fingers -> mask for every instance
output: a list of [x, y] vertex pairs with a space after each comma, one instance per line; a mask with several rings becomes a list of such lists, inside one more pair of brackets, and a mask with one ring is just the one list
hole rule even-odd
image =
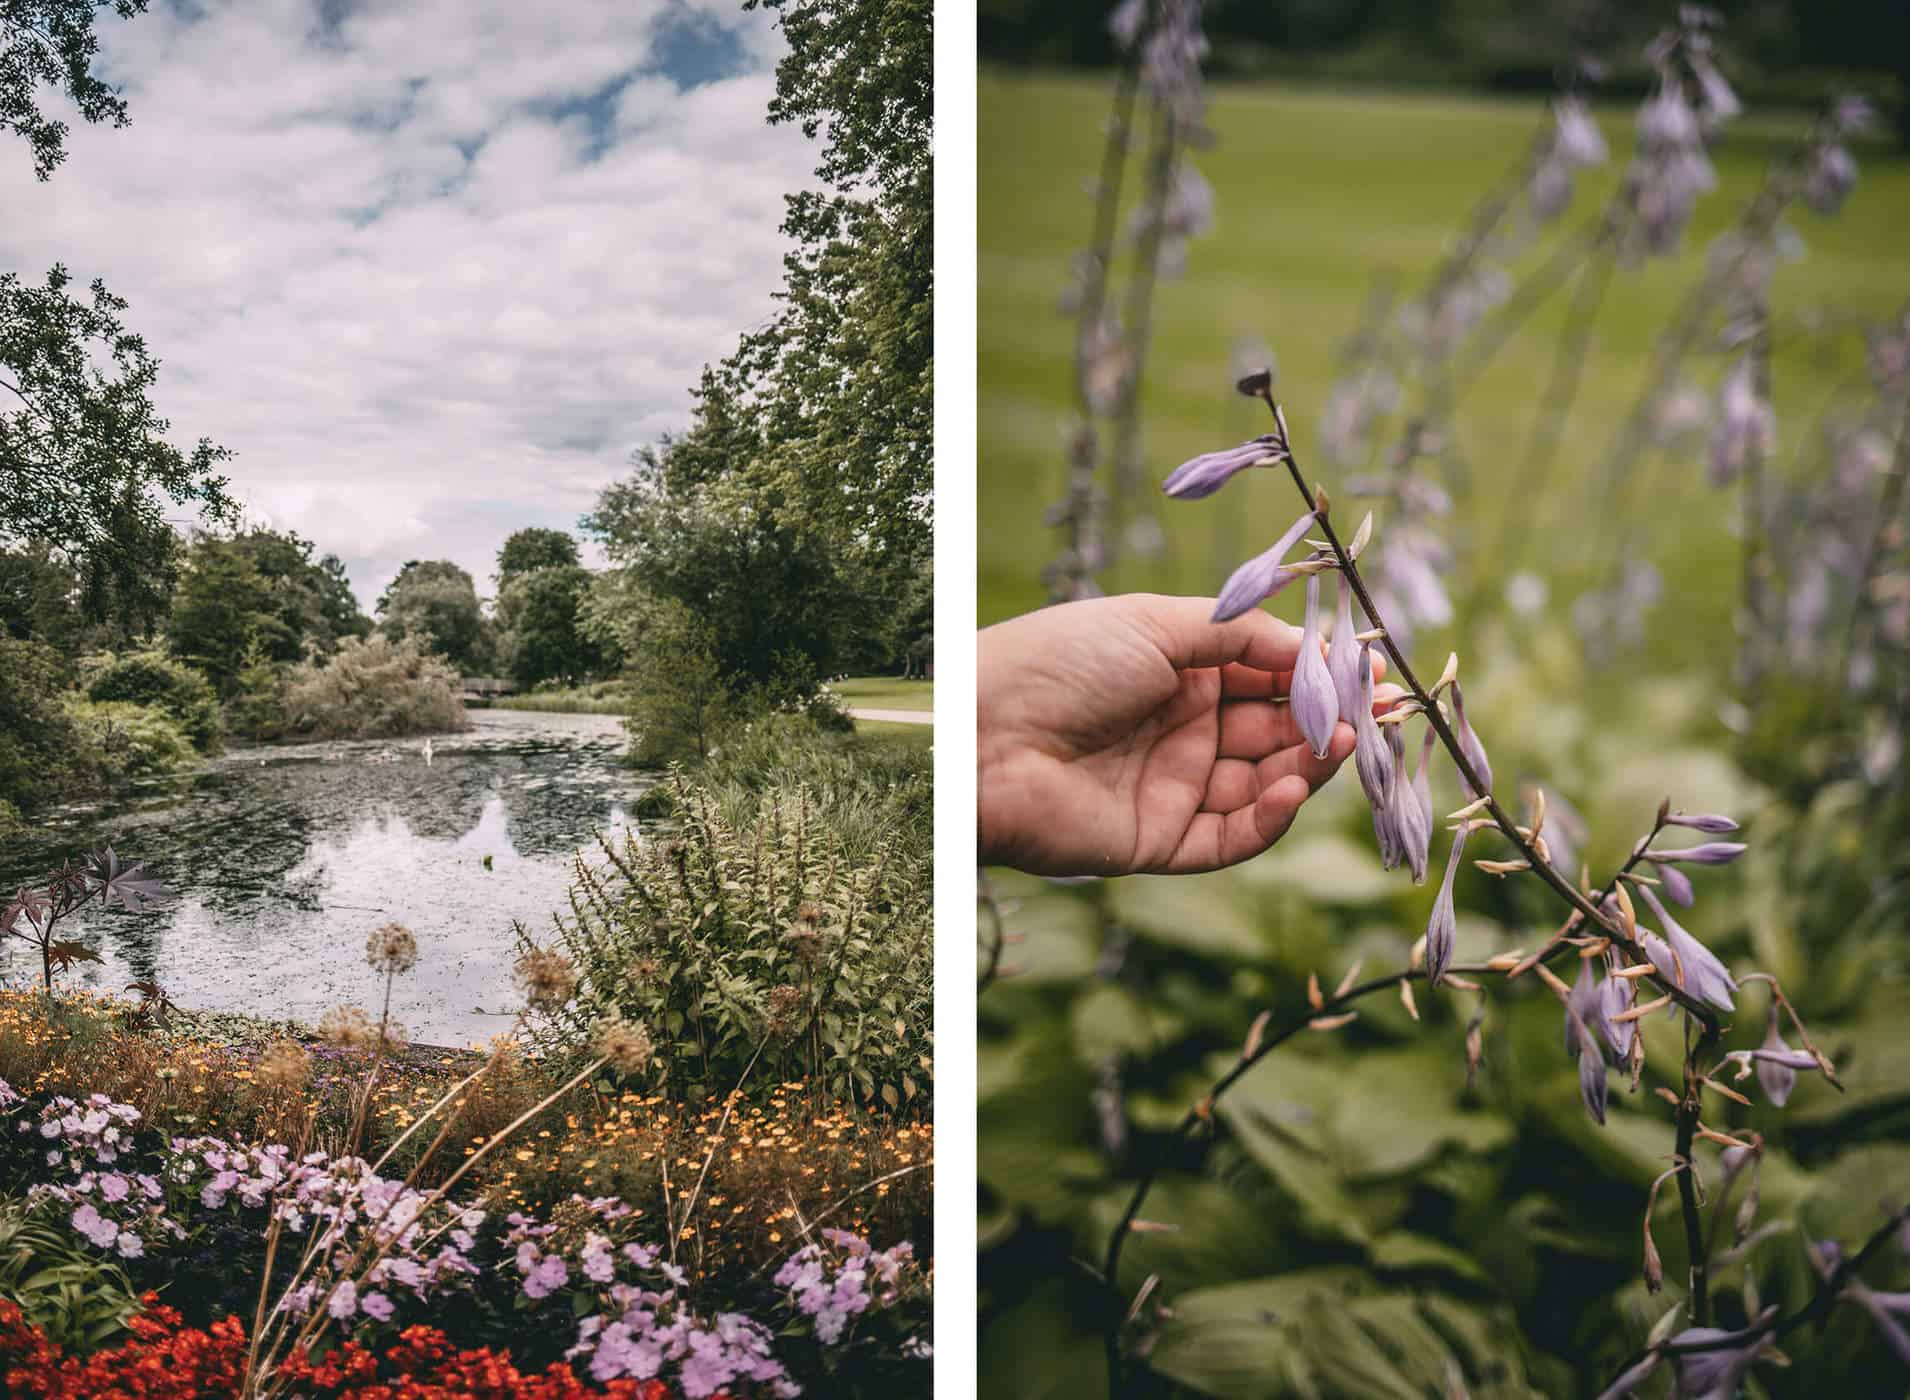
[[1265, 673], [1290, 671], [1298, 652], [1301, 630], [1257, 609], [1224, 623], [1212, 622], [1213, 599], [1130, 594], [1124, 601], [1132, 610], [1132, 618], [1176, 669], [1238, 665]]
[[[1303, 742], [1289, 705], [1242, 700], [1223, 702], [1219, 709], [1219, 731], [1217, 753], [1219, 758], [1256, 760]], [[1383, 714], [1406, 694], [1400, 687], [1389, 685], [1376, 688], [1373, 707], [1375, 715]]]
[[1286, 834], [1311, 790], [1304, 779], [1289, 775], [1265, 790], [1252, 804], [1224, 813], [1204, 812], [1194, 817], [1168, 868], [1183, 874], [1215, 869], [1236, 864], [1262, 853]]

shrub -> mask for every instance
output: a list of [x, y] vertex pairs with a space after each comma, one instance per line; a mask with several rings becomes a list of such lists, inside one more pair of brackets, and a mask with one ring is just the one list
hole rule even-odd
[[0, 636], [0, 794], [19, 810], [30, 812], [38, 805], [55, 799], [91, 778], [72, 715], [62, 703], [69, 679], [64, 659], [50, 646]]
[[199, 752], [212, 752], [218, 747], [221, 733], [218, 699], [205, 675], [155, 647], [122, 655], [107, 653], [84, 659], [81, 664], [87, 698], [97, 702], [124, 702], [156, 708], [172, 718]]
[[[732, 826], [747, 830], [756, 824], [764, 801], [783, 788], [800, 786], [812, 803], [816, 821], [829, 830], [851, 859], [869, 859], [886, 850], [920, 864], [925, 881], [932, 850], [933, 761], [927, 749], [875, 741], [817, 724], [804, 714], [760, 715], [733, 731], [719, 751], [695, 773], [698, 788], [709, 794]], [[649, 809], [660, 815], [671, 814], [672, 786], [662, 785]]]
[[294, 669], [284, 699], [288, 730], [312, 738], [361, 738], [394, 737], [465, 729], [469, 723], [459, 695], [460, 674], [447, 662], [424, 651], [415, 636], [397, 642], [381, 635], [369, 639], [343, 638], [334, 657], [322, 666], [307, 662]]
[[197, 755], [192, 739], [176, 718], [161, 708], [124, 701], [93, 701], [70, 696], [64, 706], [73, 723], [78, 746], [88, 755], [96, 777], [111, 786], [133, 779], [166, 774], [193, 763]]
[[0, 1204], [0, 1295], [46, 1338], [57, 1345], [93, 1348], [121, 1330], [140, 1305], [135, 1289], [122, 1268], [92, 1252], [72, 1232], [44, 1219], [31, 1218], [17, 1203]]
[[[671, 781], [681, 826], [669, 839], [645, 839], [633, 833], [600, 841], [604, 865], [577, 859], [568, 912], [554, 917], [557, 941], [580, 974], [575, 998], [555, 1013], [536, 1013], [529, 1024], [534, 1041], [553, 1055], [574, 1057], [607, 1014], [642, 1022], [654, 1032], [670, 1084], [694, 1091], [720, 1091], [736, 1081], [760, 1043], [760, 1081], [805, 1078], [839, 1098], [902, 1104], [921, 1092], [930, 1066], [932, 971], [930, 902], [927, 884], [913, 862], [890, 851], [852, 856], [803, 788], [781, 787], [760, 794], [751, 826], [736, 827], [708, 793], [690, 788], [679, 773]], [[519, 947], [531, 947], [531, 934], [519, 925]]]

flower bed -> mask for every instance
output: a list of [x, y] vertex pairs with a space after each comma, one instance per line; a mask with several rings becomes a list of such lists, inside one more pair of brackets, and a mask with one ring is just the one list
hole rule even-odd
[[[469, 1367], [540, 1368], [484, 1394], [582, 1395], [576, 1384], [664, 1381], [686, 1397], [799, 1394], [804, 1379], [828, 1375], [831, 1394], [847, 1394], [912, 1373], [925, 1385], [927, 1349], [918, 1332], [926, 1284], [906, 1242], [880, 1252], [852, 1232], [798, 1226], [809, 1239], [772, 1278], [758, 1277], [715, 1310], [693, 1291], [670, 1246], [641, 1239], [642, 1214], [617, 1196], [573, 1196], [542, 1213], [502, 1212], [380, 1173], [381, 1164], [357, 1157], [153, 1131], [136, 1108], [99, 1095], [28, 1100], [0, 1081], [0, 1103], [11, 1125], [0, 1148], [0, 1193], [19, 1196], [30, 1214], [63, 1223], [86, 1246], [148, 1286], [161, 1288], [186, 1332], [137, 1322], [136, 1343], [211, 1358], [246, 1331], [238, 1318], [260, 1320], [259, 1353], [278, 1358], [281, 1377], [308, 1350], [340, 1385], [381, 1385], [394, 1343], [405, 1344], [428, 1319], [440, 1354], [471, 1346]], [[317, 1391], [322, 1394], [434, 1395], [442, 1380], [393, 1372], [413, 1389]], [[46, 1385], [63, 1385], [66, 1361], [51, 1358]]]

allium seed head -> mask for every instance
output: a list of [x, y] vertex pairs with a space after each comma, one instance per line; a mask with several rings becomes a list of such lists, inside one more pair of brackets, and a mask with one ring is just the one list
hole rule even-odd
[[516, 979], [532, 1009], [547, 1012], [559, 1009], [571, 1000], [577, 986], [577, 973], [570, 959], [562, 953], [547, 949], [533, 947], [525, 951], [518, 959], [514, 969]]
[[281, 1039], [274, 1042], [261, 1054], [254, 1071], [257, 1081], [271, 1088], [290, 1091], [302, 1089], [310, 1078], [310, 1057], [301, 1045], [289, 1039]]
[[643, 1026], [620, 1019], [613, 1019], [605, 1023], [598, 1031], [596, 1046], [598, 1054], [620, 1075], [635, 1075], [648, 1069], [654, 1056], [654, 1047], [650, 1034]]
[[354, 1005], [340, 1005], [326, 1011], [318, 1023], [317, 1032], [320, 1038], [336, 1048], [349, 1051], [368, 1049], [377, 1042], [378, 1034], [376, 1026], [364, 1010]]
[[415, 936], [406, 926], [393, 921], [376, 929], [368, 936], [366, 947], [366, 960], [373, 970], [389, 975], [400, 975], [412, 969], [417, 962], [418, 952]]

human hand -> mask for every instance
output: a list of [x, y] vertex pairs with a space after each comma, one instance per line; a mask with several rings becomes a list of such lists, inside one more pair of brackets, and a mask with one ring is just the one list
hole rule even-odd
[[[1323, 758], [1315, 758], [1284, 703], [1302, 632], [1258, 610], [1222, 624], [1211, 622], [1212, 599], [1133, 594], [1053, 606], [981, 631], [978, 649], [978, 828], [980, 860], [1049, 875], [1200, 872], [1241, 862], [1267, 849], [1288, 830], [1304, 802], [1354, 750], [1354, 730], [1342, 719]], [[1388, 685], [1375, 691], [1375, 711], [1388, 708], [1402, 692]]]

